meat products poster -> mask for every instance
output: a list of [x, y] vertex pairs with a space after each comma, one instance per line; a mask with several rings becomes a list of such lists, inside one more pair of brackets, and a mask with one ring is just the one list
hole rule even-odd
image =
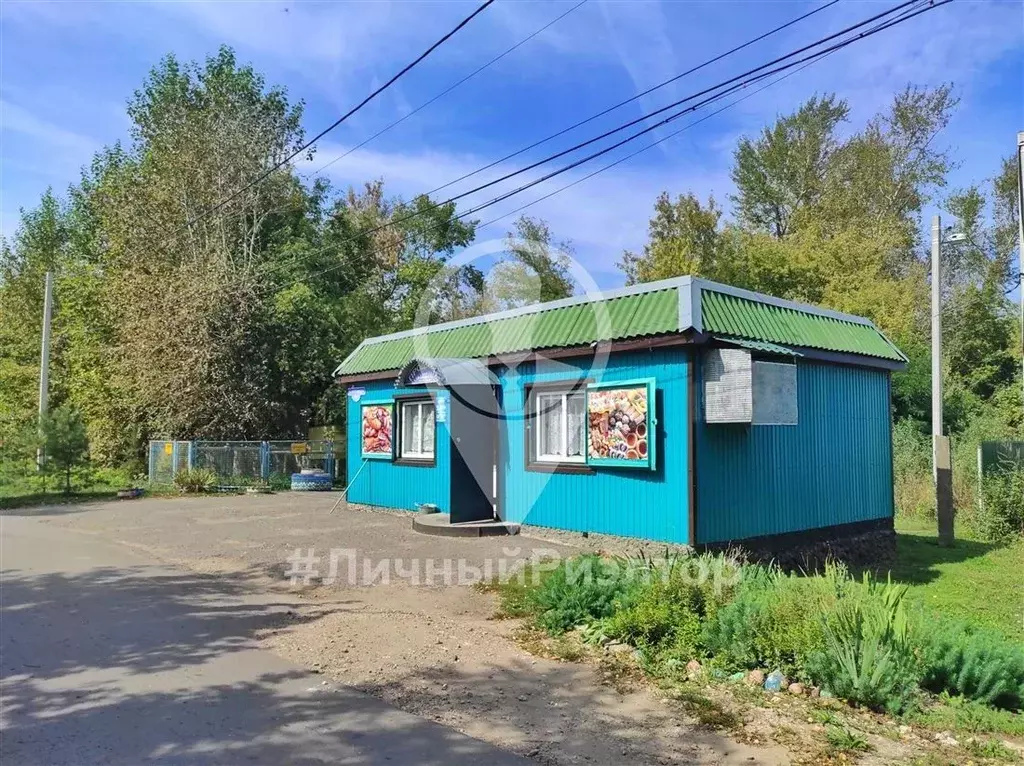
[[362, 406], [362, 455], [369, 457], [391, 457], [392, 453], [393, 421], [393, 409], [391, 404], [376, 404]]

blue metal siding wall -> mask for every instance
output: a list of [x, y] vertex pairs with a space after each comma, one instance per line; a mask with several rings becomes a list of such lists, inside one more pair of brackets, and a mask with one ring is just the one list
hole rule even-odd
[[[361, 435], [360, 406], [365, 403], [389, 400], [396, 395], [423, 394], [423, 388], [396, 389], [391, 381], [376, 381], [359, 385], [367, 390], [357, 403], [348, 398], [347, 421], [347, 453], [348, 481], [351, 485], [347, 498], [348, 502], [411, 510], [418, 503], [434, 503], [444, 512], [448, 512], [450, 472], [450, 442], [447, 422], [436, 424], [436, 461], [433, 467], [395, 465], [390, 461], [375, 459], [364, 460], [361, 456]], [[450, 397], [449, 392], [434, 392], [435, 396]], [[396, 441], [400, 437], [396, 432], [393, 437]]]
[[722, 542], [888, 517], [893, 513], [889, 380], [887, 371], [798, 361], [798, 426], [704, 425], [702, 406], [697, 412], [697, 541], [701, 543]]
[[[504, 478], [504, 517], [509, 521], [563, 529], [637, 537], [680, 543], [689, 542], [689, 500], [688, 351], [681, 348], [612, 354], [603, 368], [592, 369], [590, 360], [579, 363], [563, 360], [520, 365], [514, 374], [506, 369], [501, 374], [506, 424], [499, 462]], [[657, 470], [600, 468], [591, 474], [557, 474], [526, 471], [523, 411], [525, 388], [529, 384], [591, 377], [597, 382], [610, 382], [652, 377], [656, 380], [658, 411]]]

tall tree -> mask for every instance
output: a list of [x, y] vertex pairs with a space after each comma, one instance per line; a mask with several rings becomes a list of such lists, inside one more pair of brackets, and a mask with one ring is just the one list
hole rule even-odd
[[712, 197], [705, 206], [694, 194], [679, 195], [674, 202], [665, 191], [655, 200], [655, 212], [648, 225], [648, 242], [641, 253], [626, 251], [620, 262], [620, 268], [625, 274], [628, 285], [688, 274], [721, 279], [727, 266], [724, 252], [729, 247], [730, 239], [722, 234], [719, 225], [723, 214]]
[[733, 198], [738, 216], [745, 226], [782, 238], [792, 231], [794, 218], [801, 209], [818, 201], [823, 188], [826, 171], [839, 144], [836, 134], [837, 126], [846, 120], [849, 112], [847, 103], [830, 95], [811, 98], [794, 113], [778, 119], [772, 127], [764, 129], [757, 139], [742, 138], [735, 150], [732, 177], [738, 192]]
[[[43, 194], [38, 207], [21, 211], [20, 224], [11, 242], [0, 242], [0, 373], [0, 440], [11, 438], [22, 430], [34, 417], [39, 380], [39, 355], [46, 271], [55, 271], [59, 279], [62, 274], [69, 244], [69, 223], [65, 205], [49, 189]], [[56, 364], [60, 363], [60, 340], [58, 336], [53, 355]], [[54, 376], [56, 386], [61, 384], [60, 376]]]
[[573, 295], [575, 283], [570, 273], [570, 259], [575, 251], [569, 241], [556, 242], [546, 221], [522, 216], [515, 222], [513, 231], [508, 232], [505, 241], [507, 257], [496, 265], [491, 273], [487, 291], [489, 302], [484, 308], [488, 310], [504, 309], [565, 298]]

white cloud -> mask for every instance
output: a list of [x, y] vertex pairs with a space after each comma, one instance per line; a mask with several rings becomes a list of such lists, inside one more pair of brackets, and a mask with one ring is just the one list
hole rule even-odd
[[90, 156], [99, 147], [94, 140], [41, 119], [19, 105], [0, 99], [0, 130], [21, 134], [29, 138], [34, 142], [50, 148], [86, 157]]
[[0, 99], [0, 130], [3, 134], [3, 162], [9, 174], [13, 168], [63, 181], [70, 181], [100, 147], [99, 143], [88, 137], [45, 120], [19, 105]]

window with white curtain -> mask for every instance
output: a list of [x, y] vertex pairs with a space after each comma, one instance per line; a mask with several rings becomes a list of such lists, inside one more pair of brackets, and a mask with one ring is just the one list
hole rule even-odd
[[539, 391], [533, 395], [533, 428], [535, 441], [533, 451], [534, 460], [541, 462], [584, 462], [585, 395], [584, 391]]
[[400, 427], [401, 431], [400, 452], [400, 458], [429, 460], [434, 458], [434, 442], [435, 420], [434, 403], [429, 400], [402, 402], [400, 414]]

